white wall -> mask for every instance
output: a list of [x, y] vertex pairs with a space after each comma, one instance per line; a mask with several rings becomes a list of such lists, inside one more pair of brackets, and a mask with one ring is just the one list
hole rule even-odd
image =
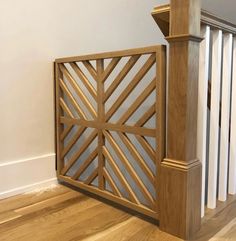
[[[114, 1], [106, 0], [70, 0], [66, 1], [52, 0], [42, 0], [38, 1], [26, 0], [0, 0], [1, 9], [0, 22], [0, 67], [1, 71], [0, 92], [1, 121], [0, 130], [0, 193], [7, 193], [11, 194], [11, 190], [26, 190], [28, 186], [38, 183], [52, 180], [56, 177], [53, 170], [54, 164], [54, 142], [53, 77], [52, 63], [55, 58], [59, 57], [146, 46], [165, 43], [163, 36], [157, 27], [150, 14], [153, 7], [166, 2], [158, 0], [118, 0]], [[3, 173], [15, 178], [14, 182], [3, 181]], [[45, 173], [46, 168], [52, 170], [45, 176], [38, 173]], [[42, 158], [46, 159], [41, 166], [37, 166]], [[30, 178], [26, 178], [30, 172], [36, 174]], [[12, 165], [16, 163], [24, 163], [24, 166]], [[38, 162], [33, 166], [31, 161]]]

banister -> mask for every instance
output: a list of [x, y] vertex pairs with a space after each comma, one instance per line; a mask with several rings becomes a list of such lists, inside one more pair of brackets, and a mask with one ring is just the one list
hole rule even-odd
[[[224, 36], [230, 35], [235, 37], [236, 33], [236, 25], [207, 11], [200, 9], [200, 0], [171, 0], [171, 4], [155, 7], [151, 14], [169, 43], [169, 78], [168, 82], [167, 143], [167, 157], [163, 160], [160, 171], [161, 176], [160, 227], [162, 230], [184, 239], [191, 237], [201, 226], [200, 207], [201, 189], [200, 184], [205, 185], [203, 181], [206, 174], [205, 168], [201, 169], [201, 163], [196, 158], [196, 138], [197, 134], [195, 130], [197, 121], [196, 114], [198, 99], [197, 93], [199, 77], [199, 45], [201, 40], [200, 31], [200, 26], [204, 27], [208, 26], [209, 31], [213, 29], [212, 33], [220, 32]], [[215, 184], [215, 176], [219, 156], [215, 155], [217, 149], [214, 147], [214, 154], [210, 159], [214, 164], [213, 168], [209, 167], [209, 170], [214, 170], [214, 175], [209, 174], [214, 180], [213, 185], [208, 186], [209, 190], [218, 188]], [[229, 135], [229, 141], [233, 140], [232, 128], [223, 126], [222, 122], [217, 119], [216, 126], [231, 133], [231, 140]], [[208, 85], [208, 102], [205, 107], [211, 108], [211, 83], [209, 80]], [[214, 111], [221, 116], [221, 101], [217, 99], [212, 101], [218, 107]], [[224, 156], [219, 160], [223, 160], [223, 169], [227, 171], [227, 166], [224, 162], [228, 159]], [[213, 137], [214, 142], [212, 146], [216, 146], [217, 140]], [[235, 165], [235, 159], [231, 160], [233, 168]], [[231, 176], [231, 184], [234, 181], [233, 176], [234, 172]], [[211, 192], [212, 197], [217, 195], [213, 192]], [[200, 175], [203, 169], [203, 179]], [[223, 179], [228, 176], [223, 173]], [[215, 69], [220, 69], [219, 64]], [[161, 212], [168, 209], [168, 212]], [[222, 62], [220, 59], [217, 64]]]
[[[216, 29], [220, 29], [225, 32], [229, 33], [236, 34], [236, 25], [222, 18], [203, 9], [201, 11], [201, 24], [205, 24], [211, 26], [211, 27]], [[169, 36], [170, 12], [170, 6], [168, 3], [167, 5], [163, 5], [155, 7], [151, 13], [154, 19], [158, 25], [165, 37]]]
[[[230, 33], [234, 35], [236, 35], [236, 24], [234, 24], [210, 12], [203, 9], [201, 11], [201, 24], [210, 26], [213, 29], [219, 29], [223, 31], [223, 32]], [[164, 5], [158, 6], [154, 8], [151, 14], [166, 38], [169, 39], [169, 28], [170, 22], [169, 24], [170, 12], [170, 4], [168, 4]], [[210, 110], [211, 92], [211, 83], [209, 80], [208, 87], [208, 107]], [[221, 102], [220, 104], [220, 114], [221, 112]], [[221, 121], [220, 119], [219, 126], [221, 126]], [[229, 137], [229, 142], [230, 140], [230, 135]]]

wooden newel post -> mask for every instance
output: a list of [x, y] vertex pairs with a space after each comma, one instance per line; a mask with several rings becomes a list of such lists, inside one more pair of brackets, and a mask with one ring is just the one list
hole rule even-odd
[[168, 118], [167, 129], [167, 156], [163, 161], [161, 165], [160, 176], [160, 228], [164, 231], [184, 239], [188, 239], [192, 235], [200, 228], [201, 222], [201, 164], [196, 158], [197, 122], [198, 82], [199, 60], [200, 28], [200, 0], [171, 0], [170, 11], [170, 34], [167, 38], [170, 47], [168, 97], [168, 109], [167, 114]]

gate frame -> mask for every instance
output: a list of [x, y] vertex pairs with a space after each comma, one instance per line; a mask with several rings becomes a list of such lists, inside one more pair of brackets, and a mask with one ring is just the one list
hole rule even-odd
[[[60, 157], [63, 148], [63, 144], [60, 139], [60, 134], [63, 130], [63, 126], [62, 123], [72, 123], [76, 125], [97, 129], [98, 135], [98, 148], [102, 149], [104, 142], [103, 128], [112, 131], [112, 129], [123, 132], [128, 128], [132, 133], [142, 136], [140, 133], [151, 133], [150, 135], [155, 137], [158, 150], [156, 157], [156, 173], [154, 174], [155, 180], [154, 179], [156, 196], [160, 197], [159, 188], [159, 176], [160, 164], [165, 156], [165, 140], [166, 136], [165, 128], [166, 122], [165, 118], [166, 100], [166, 46], [161, 45], [111, 52], [89, 55], [71, 57], [56, 59], [54, 64], [55, 72], [55, 83], [56, 123], [56, 135], [57, 169], [57, 174], [58, 180], [65, 182], [106, 199], [152, 218], [158, 220], [160, 211], [158, 202], [160, 198], [156, 198], [153, 210], [142, 205], [133, 203], [127, 199], [114, 196], [104, 189], [104, 182], [103, 178], [98, 179], [99, 185], [95, 187], [73, 179], [61, 173], [61, 171], [64, 167], [63, 162]], [[156, 71], [155, 80], [156, 100], [155, 104], [156, 114], [156, 127], [153, 129], [147, 129], [140, 132], [136, 126], [120, 126], [104, 122], [105, 115], [103, 99], [104, 95], [104, 83], [102, 83], [102, 77], [104, 69], [104, 59], [113, 59], [123, 57], [140, 55], [144, 55], [146, 54], [153, 54], [155, 57], [155, 67]], [[60, 69], [59, 65], [65, 63], [87, 61], [96, 60], [97, 62], [97, 93], [100, 92], [97, 96], [97, 117], [94, 121], [88, 121], [78, 119], [66, 118], [61, 116], [60, 99], [63, 95], [59, 85], [59, 78], [63, 79], [62, 71]], [[104, 165], [104, 158], [100, 150], [100, 157], [98, 154], [98, 172], [101, 172]], [[98, 123], [94, 122], [97, 118]], [[150, 132], [154, 130], [155, 134]], [[132, 128], [135, 129], [131, 131]]]

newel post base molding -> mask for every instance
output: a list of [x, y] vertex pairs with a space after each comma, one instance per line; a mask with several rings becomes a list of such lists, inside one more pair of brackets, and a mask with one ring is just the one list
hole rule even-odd
[[159, 202], [160, 208], [160, 229], [171, 234], [184, 239], [188, 239], [196, 233], [199, 229], [201, 225], [201, 174], [202, 170], [201, 168], [201, 164], [198, 160], [194, 160], [187, 163], [185, 162], [168, 159], [165, 159], [162, 163], [160, 167], [160, 198]]

